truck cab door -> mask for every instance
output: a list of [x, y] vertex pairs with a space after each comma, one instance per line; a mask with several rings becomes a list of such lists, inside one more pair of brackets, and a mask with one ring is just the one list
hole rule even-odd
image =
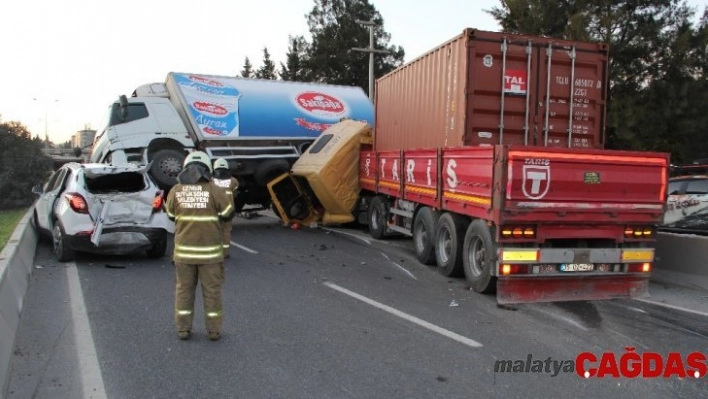
[[308, 225], [318, 219], [318, 215], [313, 206], [312, 202], [307, 193], [299, 183], [296, 178], [289, 173], [285, 173], [269, 182], [267, 186], [276, 209], [282, 220], [288, 224], [297, 222], [301, 224]]

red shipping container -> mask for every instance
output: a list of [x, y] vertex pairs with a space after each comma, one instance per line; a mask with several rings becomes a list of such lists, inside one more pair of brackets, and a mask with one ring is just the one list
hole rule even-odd
[[586, 43], [467, 29], [460, 35], [377, 80], [375, 95], [375, 147], [377, 151], [504, 144], [556, 147], [599, 148], [604, 147], [608, 48], [605, 44]]

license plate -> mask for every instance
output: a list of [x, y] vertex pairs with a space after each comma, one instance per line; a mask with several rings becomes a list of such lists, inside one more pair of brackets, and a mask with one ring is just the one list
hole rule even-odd
[[563, 272], [570, 272], [589, 271], [593, 271], [594, 269], [594, 265], [592, 264], [561, 264], [560, 269]]

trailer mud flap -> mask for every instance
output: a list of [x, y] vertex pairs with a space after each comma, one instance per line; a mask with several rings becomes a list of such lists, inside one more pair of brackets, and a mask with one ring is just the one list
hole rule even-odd
[[618, 276], [577, 276], [571, 277], [521, 278], [499, 278], [497, 282], [497, 302], [503, 304], [572, 301], [644, 297], [648, 296], [649, 275], [620, 275]]

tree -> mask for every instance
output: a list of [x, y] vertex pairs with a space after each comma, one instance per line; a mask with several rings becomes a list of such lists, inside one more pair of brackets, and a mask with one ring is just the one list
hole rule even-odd
[[245, 57], [243, 68], [240, 73], [241, 77], [246, 78], [250, 78], [254, 77], [253, 68], [251, 63], [248, 57]]
[[81, 157], [82, 153], [82, 149], [79, 147], [75, 147], [73, 148], [73, 152], [75, 156], [76, 157]]
[[309, 49], [309, 43], [301, 36], [289, 36], [289, 45], [288, 52], [286, 55], [286, 64], [281, 63], [280, 78], [285, 81], [308, 81], [308, 71], [306, 67], [307, 63], [307, 56]]
[[[703, 115], [708, 107], [706, 96], [695, 89], [702, 87], [700, 75], [705, 72], [705, 64], [701, 65], [703, 49], [708, 41], [701, 24], [698, 29], [692, 26], [691, 19], [693, 12], [683, 0], [565, 0], [548, 1], [535, 0], [500, 0], [501, 6], [488, 11], [507, 32], [546, 36], [558, 38], [606, 43], [610, 50], [609, 71], [610, 85], [607, 128], [608, 148], [671, 151], [675, 160], [688, 160], [706, 140], [696, 140], [708, 131]], [[697, 109], [700, 115], [693, 115]]]
[[263, 65], [257, 70], [255, 74], [257, 78], [262, 79], [274, 80], [277, 79], [276, 67], [274, 62], [271, 60], [270, 55], [266, 47], [264, 47], [263, 52]]
[[8, 209], [30, 205], [34, 201], [34, 197], [31, 191], [34, 185], [43, 183], [52, 169], [52, 159], [44, 154], [33, 139], [26, 127], [17, 122], [0, 123], [0, 191], [4, 195], [0, 199], [0, 209]]
[[307, 56], [307, 68], [313, 81], [362, 87], [368, 89], [368, 54], [350, 51], [355, 47], [369, 47], [369, 28], [360, 24], [355, 20], [373, 20], [375, 24], [375, 48], [389, 51], [388, 55], [375, 55], [374, 76], [379, 77], [402, 65], [405, 53], [402, 47], [390, 45], [390, 34], [385, 31], [383, 18], [369, 0], [314, 0], [315, 4], [310, 13], [306, 15], [312, 40]]

